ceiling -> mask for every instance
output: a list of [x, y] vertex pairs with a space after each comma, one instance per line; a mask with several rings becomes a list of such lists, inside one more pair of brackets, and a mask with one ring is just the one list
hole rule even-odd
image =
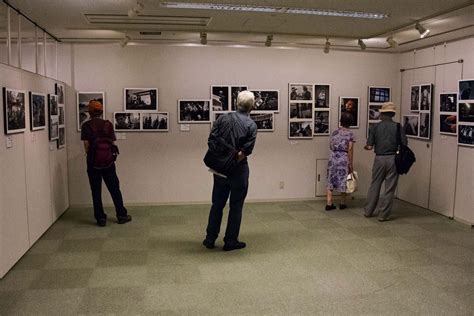
[[[337, 17], [276, 13], [267, 13], [165, 8], [160, 4], [165, 1], [151, 0], [138, 0], [144, 5], [136, 20], [127, 16], [127, 11], [136, 4], [137, 0], [9, 0], [10, 3], [62, 41], [67, 42], [100, 42], [107, 41], [120, 42], [125, 35], [129, 36], [134, 43], [150, 42], [184, 44], [200, 44], [199, 32], [207, 32], [209, 45], [264, 45], [267, 34], [273, 34], [272, 46], [320, 47], [324, 45], [327, 36], [333, 47], [341, 49], [358, 49], [358, 39], [363, 39], [369, 50], [403, 51], [474, 35], [474, 0], [339, 0], [295, 0], [291, 1], [247, 0], [236, 0], [212, 1], [212, 3], [266, 6], [276, 6], [384, 13], [390, 15], [386, 19], [376, 20], [359, 18]], [[417, 21], [431, 30], [430, 37], [421, 40], [419, 34], [413, 27]], [[398, 48], [390, 48], [386, 41], [387, 36], [392, 36], [399, 44]], [[187, 2], [208, 3], [212, 0], [185, 0]], [[139, 32], [162, 32], [144, 35]]]

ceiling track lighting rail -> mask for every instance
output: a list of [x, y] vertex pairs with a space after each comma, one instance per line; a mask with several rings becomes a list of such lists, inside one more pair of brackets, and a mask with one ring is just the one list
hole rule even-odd
[[17, 12], [17, 14], [23, 17], [30, 22], [35, 25], [35, 27], [39, 28], [40, 29], [45, 33], [47, 34], [56, 41], [59, 42], [61, 42], [61, 40], [56, 37], [44, 28], [39, 25], [34, 21], [11, 4], [6, 0], [3, 0], [3, 3], [7, 6], [13, 10]]

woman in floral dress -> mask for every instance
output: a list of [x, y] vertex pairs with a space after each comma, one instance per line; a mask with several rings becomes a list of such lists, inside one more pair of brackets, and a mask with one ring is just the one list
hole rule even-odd
[[330, 143], [330, 155], [328, 163], [327, 188], [327, 202], [326, 209], [327, 211], [335, 209], [336, 207], [333, 203], [333, 190], [341, 192], [341, 201], [339, 207], [341, 209], [346, 209], [346, 182], [347, 176], [353, 169], [353, 145], [355, 141], [354, 134], [348, 129], [353, 119], [351, 114], [344, 112], [341, 115], [340, 123], [341, 127], [336, 130], [331, 134]]

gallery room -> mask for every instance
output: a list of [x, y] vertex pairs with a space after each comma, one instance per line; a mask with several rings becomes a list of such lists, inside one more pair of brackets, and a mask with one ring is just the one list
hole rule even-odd
[[236, 0], [220, 1], [102, 0], [7, 0], [0, 2], [0, 238], [0, 315], [124, 314], [129, 315], [373, 315], [471, 315], [474, 309], [474, 6], [473, 0], [355, 1], [286, 0], [276, 1]]

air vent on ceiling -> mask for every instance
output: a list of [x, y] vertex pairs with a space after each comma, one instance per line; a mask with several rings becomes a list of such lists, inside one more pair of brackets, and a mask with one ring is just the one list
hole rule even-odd
[[140, 31], [139, 33], [140, 35], [149, 36], [159, 36], [163, 33], [162, 32], [156, 31]]
[[131, 18], [124, 14], [84, 14], [88, 22], [92, 24], [121, 24], [144, 25], [161, 25], [184, 26], [207, 26], [212, 18], [209, 17], [195, 17], [173, 16], [138, 15], [137, 17]]

